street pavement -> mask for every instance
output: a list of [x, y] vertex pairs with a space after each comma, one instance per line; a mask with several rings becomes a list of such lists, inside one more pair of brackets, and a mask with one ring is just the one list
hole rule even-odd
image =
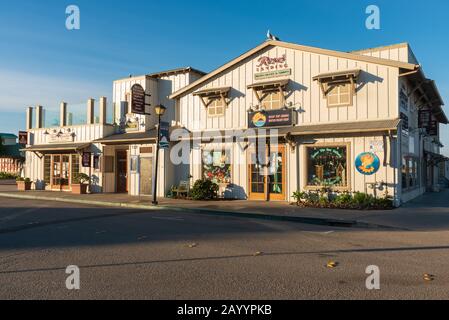
[[[200, 215], [190, 212], [106, 208], [85, 205], [0, 198], [0, 299], [431, 299], [449, 299], [449, 230], [415, 231], [327, 227], [288, 222], [232, 217]], [[368, 290], [364, 284], [368, 276], [364, 271], [370, 264], [380, 267], [380, 290]], [[65, 272], [68, 265], [77, 265], [80, 269], [80, 290], [67, 290], [65, 283], [68, 276]], [[424, 281], [423, 276], [426, 272], [435, 276], [433, 281]], [[330, 260], [338, 263], [334, 269], [325, 267]]]

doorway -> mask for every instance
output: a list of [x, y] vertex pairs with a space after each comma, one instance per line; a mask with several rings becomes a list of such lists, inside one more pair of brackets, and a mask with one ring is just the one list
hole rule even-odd
[[140, 194], [143, 195], [152, 195], [153, 182], [153, 158], [151, 157], [141, 157], [140, 160]]
[[116, 166], [117, 170], [116, 177], [117, 184], [116, 185], [116, 192], [119, 193], [128, 193], [128, 162], [127, 151], [125, 150], [121, 150], [116, 152]]
[[256, 150], [250, 150], [249, 155], [249, 160], [250, 162], [248, 166], [249, 180], [249, 200], [267, 200], [282, 201], [286, 200], [286, 170], [285, 147], [281, 145], [269, 148], [265, 148], [263, 151], [259, 151], [259, 160], [258, 162]]
[[52, 170], [51, 175], [51, 190], [68, 190], [70, 187], [71, 172], [70, 171], [70, 155], [53, 155], [51, 158], [51, 166]]

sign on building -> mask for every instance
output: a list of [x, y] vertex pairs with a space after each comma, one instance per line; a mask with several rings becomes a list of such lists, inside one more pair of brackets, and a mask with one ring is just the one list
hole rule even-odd
[[90, 168], [91, 166], [91, 153], [89, 152], [83, 152], [82, 157], [82, 167]]
[[281, 127], [294, 125], [294, 119], [295, 111], [292, 109], [281, 109], [277, 110], [270, 110], [260, 111], [249, 113], [248, 118], [248, 127], [251, 128]]
[[144, 88], [139, 84], [134, 84], [131, 88], [131, 112], [135, 114], [141, 114], [141, 115], [145, 114], [145, 105], [146, 107], [145, 101], [145, 97], [146, 97]]
[[28, 133], [25, 131], [19, 131], [19, 135], [18, 133], [19, 139], [19, 144], [23, 145], [27, 145], [28, 143]]

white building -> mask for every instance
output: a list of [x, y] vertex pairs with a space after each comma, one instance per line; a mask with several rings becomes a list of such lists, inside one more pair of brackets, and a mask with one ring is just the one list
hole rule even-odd
[[[29, 140], [26, 175], [37, 182], [35, 187], [55, 190], [70, 189], [70, 177], [78, 170], [91, 173], [94, 178], [93, 192], [127, 192], [132, 195], [151, 195], [156, 135], [154, 106], [161, 103], [168, 108], [163, 120], [171, 125], [172, 129], [182, 129], [183, 134], [173, 132], [170, 150], [162, 150], [159, 171], [158, 195], [163, 196], [181, 181], [194, 181], [198, 179], [211, 179], [220, 185], [220, 194], [227, 198], [284, 201], [290, 200], [293, 192], [331, 187], [335, 190], [353, 192], [358, 191], [393, 196], [397, 204], [408, 201], [427, 191], [439, 191], [438, 167], [443, 158], [440, 153], [439, 125], [449, 122], [442, 108], [443, 102], [433, 81], [426, 78], [408, 43], [348, 53], [268, 40], [208, 74], [189, 68], [114, 81], [113, 94], [115, 126], [106, 123], [104, 113], [106, 102], [100, 99], [100, 120], [96, 123], [92, 115], [93, 101], [89, 101], [87, 125], [69, 127], [65, 125], [65, 106], [61, 105], [61, 125], [56, 128], [41, 128], [39, 118], [40, 106], [36, 110], [36, 128], [31, 128], [29, 110]], [[138, 83], [146, 90], [149, 115], [135, 115], [130, 108], [131, 86]], [[177, 145], [186, 142], [193, 147], [182, 155], [188, 160], [175, 165], [169, 155], [178, 152]], [[79, 165], [81, 153], [91, 151], [91, 166], [84, 168]]]

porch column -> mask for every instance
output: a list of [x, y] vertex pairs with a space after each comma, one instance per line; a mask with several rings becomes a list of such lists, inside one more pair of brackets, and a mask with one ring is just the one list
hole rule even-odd
[[60, 107], [60, 126], [63, 127], [67, 125], [67, 103], [65, 102], [61, 102]]
[[94, 114], [95, 99], [91, 98], [89, 98], [87, 104], [87, 124], [93, 124], [95, 123]]
[[43, 107], [41, 106], [37, 106], [35, 110], [36, 114], [36, 128], [40, 129], [41, 128], [43, 127]]
[[106, 124], [106, 114], [107, 102], [107, 98], [105, 97], [101, 97], [100, 99], [99, 108], [100, 106], [99, 115], [99, 123], [102, 124]]

